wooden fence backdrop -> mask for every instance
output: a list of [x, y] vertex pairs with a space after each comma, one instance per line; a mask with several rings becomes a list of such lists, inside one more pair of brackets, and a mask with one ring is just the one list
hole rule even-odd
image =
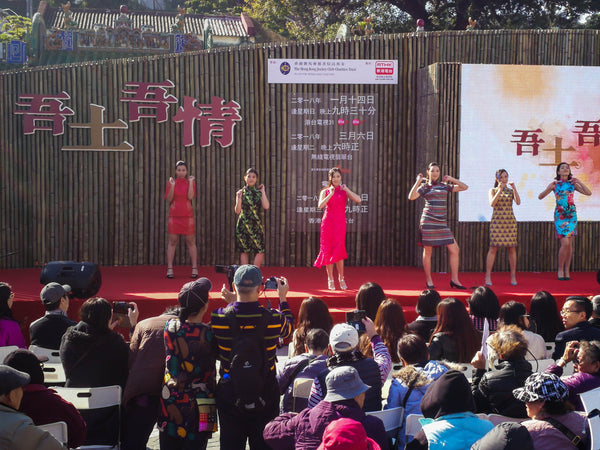
[[[292, 181], [287, 179], [287, 97], [294, 92], [377, 92], [379, 99], [379, 152], [373, 156], [377, 188], [369, 211], [376, 231], [348, 234], [349, 265], [418, 265], [417, 226], [423, 201], [409, 202], [406, 197], [416, 175], [430, 159], [440, 161], [447, 173], [458, 174], [459, 63], [562, 65], [596, 66], [600, 64], [600, 32], [596, 30], [498, 30], [494, 31], [446, 32], [376, 36], [341, 41], [269, 44], [240, 48], [223, 48], [196, 53], [36, 68], [0, 73], [0, 268], [32, 267], [54, 260], [84, 260], [106, 265], [165, 264], [168, 205], [163, 198], [165, 186], [177, 160], [185, 159], [197, 180], [198, 196], [195, 202], [199, 264], [226, 264], [238, 261], [234, 249], [234, 198], [246, 167], [258, 167], [272, 203], [266, 215], [267, 265], [310, 266], [318, 251], [318, 232], [292, 233], [287, 229], [286, 204]], [[52, 132], [23, 133], [23, 117], [12, 114], [19, 94], [34, 93], [55, 94], [65, 90], [73, 97], [65, 104], [76, 111], [67, 122], [89, 122], [89, 103], [106, 106], [105, 122], [128, 118], [127, 103], [118, 101], [127, 81], [160, 82], [168, 78], [176, 84], [171, 93], [182, 102], [185, 94], [207, 104], [213, 95], [240, 102], [243, 121], [236, 126], [233, 146], [183, 147], [179, 123], [158, 124], [153, 120], [130, 122], [127, 136], [136, 146], [130, 153], [62, 152], [60, 146], [87, 142], [89, 131], [66, 127], [64, 136], [52, 136]], [[357, 86], [305, 85], [269, 85], [266, 72], [268, 58], [399, 59], [398, 85]], [[554, 270], [558, 245], [553, 238], [551, 221], [519, 224], [519, 270]], [[457, 204], [450, 205], [450, 224], [461, 247], [461, 270], [482, 271], [488, 246], [488, 223], [456, 223]], [[580, 223], [572, 270], [595, 270], [600, 268], [599, 223]], [[447, 270], [446, 251], [435, 251], [433, 270]], [[115, 145], [125, 139], [123, 131], [111, 131], [109, 141]], [[175, 263], [185, 263], [186, 250], [180, 244]], [[495, 269], [507, 270], [507, 258], [499, 257]], [[170, 107], [169, 120], [176, 107]]]

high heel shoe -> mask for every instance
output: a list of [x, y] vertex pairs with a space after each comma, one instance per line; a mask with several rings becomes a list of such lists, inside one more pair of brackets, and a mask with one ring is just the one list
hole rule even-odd
[[193, 267], [192, 269], [191, 278], [194, 278], [192, 279], [198, 278], [198, 271], [197, 267]]
[[328, 279], [328, 289], [332, 291], [336, 291], [334, 279]]
[[426, 282], [426, 285], [427, 289], [434, 290], [435, 288], [436, 287], [432, 284], [430, 284]]
[[347, 290], [347, 286], [345, 282], [344, 278], [339, 278], [340, 289], [343, 290]]
[[166, 277], [173, 280], [174, 276], [173, 268], [167, 268], [167, 272]]
[[454, 283], [451, 279], [450, 284], [451, 288], [459, 289], [463, 290], [467, 290], [465, 289], [467, 288], [459, 284]]

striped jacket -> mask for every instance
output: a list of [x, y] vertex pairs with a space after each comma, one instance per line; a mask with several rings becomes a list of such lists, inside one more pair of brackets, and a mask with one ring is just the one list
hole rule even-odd
[[[236, 313], [236, 316], [242, 330], [247, 329], [254, 329], [261, 320], [262, 316], [262, 312], [265, 308], [258, 302], [235, 302], [230, 305], [213, 311], [211, 317], [211, 326], [217, 342], [218, 348], [218, 357], [221, 362], [221, 374], [228, 373], [231, 359], [232, 330], [230, 328], [229, 323], [225, 315], [227, 308], [233, 307]], [[267, 351], [267, 355], [271, 364], [270, 370], [275, 371], [276, 349], [280, 337], [284, 339], [291, 336], [293, 329], [293, 324], [294, 318], [287, 302], [284, 301], [279, 303], [281, 311], [271, 308], [272, 316], [267, 328], [264, 338]]]

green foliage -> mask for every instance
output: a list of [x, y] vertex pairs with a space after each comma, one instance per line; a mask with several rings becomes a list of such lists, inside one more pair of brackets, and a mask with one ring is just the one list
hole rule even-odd
[[12, 15], [0, 18], [0, 42], [4, 42], [14, 40], [18, 40], [25, 41], [28, 33], [31, 28], [31, 20], [27, 17]]
[[243, 1], [239, 0], [185, 0], [185, 7], [188, 8], [188, 12], [200, 14], [228, 14], [239, 15], [242, 11], [243, 5]]

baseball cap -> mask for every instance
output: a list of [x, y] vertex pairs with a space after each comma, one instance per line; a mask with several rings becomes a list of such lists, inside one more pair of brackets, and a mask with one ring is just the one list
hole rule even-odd
[[208, 303], [209, 297], [209, 292], [212, 287], [212, 284], [209, 279], [203, 277], [194, 281], [184, 284], [179, 293], [178, 298], [179, 304], [183, 307], [191, 307], [198, 306], [202, 307]]
[[332, 370], [328, 373], [325, 380], [327, 391], [324, 401], [332, 402], [352, 399], [356, 397], [371, 388], [362, 381], [357, 370], [351, 366], [339, 366]]
[[247, 288], [251, 288], [256, 287], [262, 285], [263, 281], [262, 273], [258, 267], [253, 265], [241, 265], [236, 271], [234, 275], [233, 284], [240, 287]]
[[557, 375], [549, 373], [534, 373], [528, 377], [525, 381], [524, 387], [513, 390], [513, 394], [515, 398], [523, 402], [531, 402], [539, 400], [543, 400], [559, 402], [567, 399], [568, 395], [568, 388], [564, 383]]
[[359, 340], [359, 336], [357, 330], [349, 324], [342, 323], [340, 324], [336, 324], [331, 330], [329, 338], [329, 342], [334, 352], [343, 352], [350, 351], [357, 347]]
[[30, 376], [26, 373], [17, 370], [13, 368], [6, 365], [0, 365], [0, 395], [5, 395], [17, 388], [24, 386], [28, 384], [30, 380]]
[[42, 302], [46, 305], [50, 305], [58, 302], [63, 297], [71, 292], [71, 286], [67, 285], [61, 285], [56, 282], [52, 282], [45, 285], [42, 289], [40, 295]]
[[355, 420], [347, 418], [340, 418], [330, 423], [326, 428], [324, 432], [321, 444], [317, 450], [380, 450], [380, 446], [373, 440], [367, 437], [366, 431], [361, 423]]

